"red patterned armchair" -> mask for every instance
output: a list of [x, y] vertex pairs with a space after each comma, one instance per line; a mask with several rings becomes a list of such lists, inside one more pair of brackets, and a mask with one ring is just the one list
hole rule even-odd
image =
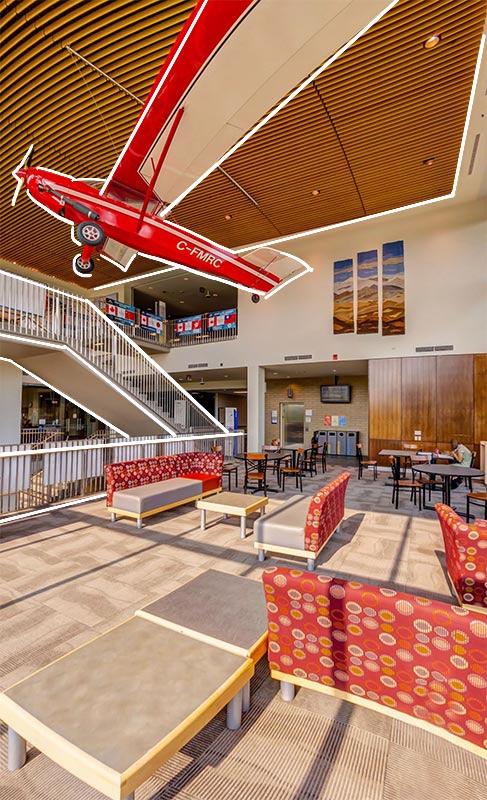
[[346, 490], [350, 477], [350, 473], [345, 471], [315, 493], [311, 499], [298, 495], [292, 497], [276, 510], [260, 518], [254, 525], [254, 547], [259, 550], [259, 561], [264, 561], [266, 551], [289, 555], [295, 555], [307, 558], [308, 569], [313, 570], [318, 556], [332, 534], [337, 531], [344, 516]]
[[408, 715], [423, 727], [486, 757], [487, 741], [487, 620], [466, 609], [380, 587], [294, 570], [274, 567], [264, 571], [263, 579], [266, 596], [269, 635], [268, 655], [272, 677], [281, 681], [282, 699], [293, 700], [295, 685], [326, 693], [393, 716]]
[[450, 580], [459, 603], [462, 607], [480, 611], [487, 612], [487, 521], [477, 520], [472, 524], [467, 523], [452, 510], [449, 506], [439, 503], [435, 507], [439, 520], [444, 540], [447, 569]]
[[114, 523], [117, 515], [133, 517], [137, 520], [137, 526], [142, 528], [142, 518], [158, 512], [221, 490], [222, 471], [224, 458], [222, 454], [192, 452], [116, 463], [105, 466], [105, 472], [107, 487], [107, 505]]

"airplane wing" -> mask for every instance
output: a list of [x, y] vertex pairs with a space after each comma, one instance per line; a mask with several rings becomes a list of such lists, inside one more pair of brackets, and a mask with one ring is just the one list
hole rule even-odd
[[258, 120], [295, 86], [389, 5], [385, 0], [281, 0], [200, 0], [175, 43], [152, 87], [133, 132], [101, 191], [112, 197], [138, 198], [138, 205], [159, 200], [174, 205], [245, 135]]

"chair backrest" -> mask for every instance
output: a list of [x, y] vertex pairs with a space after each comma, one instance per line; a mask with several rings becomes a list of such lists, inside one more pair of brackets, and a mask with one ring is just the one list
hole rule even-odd
[[389, 459], [391, 466], [392, 475], [394, 482], [398, 482], [400, 479], [400, 470], [399, 463], [397, 458], [393, 456], [389, 456]]
[[403, 442], [402, 445], [402, 449], [405, 450], [417, 451], [419, 449], [420, 445], [417, 443], [411, 443]]
[[473, 467], [474, 465], [475, 459], [477, 455], [477, 452], [475, 451], [473, 451], [471, 456], [470, 467]]
[[363, 460], [362, 444], [361, 443], [357, 443], [356, 446], [356, 455], [359, 461], [360, 464]]
[[267, 453], [246, 453], [245, 458], [245, 469], [246, 477], [253, 473], [263, 473], [265, 477], [267, 465]]
[[418, 454], [412, 454], [411, 459], [412, 464], [422, 464], [429, 463], [430, 459], [428, 455]]
[[211, 448], [211, 452], [214, 453], [221, 453], [223, 449], [222, 445], [213, 445]]
[[280, 440], [279, 438], [275, 438], [271, 440], [271, 445], [279, 447], [280, 445]]

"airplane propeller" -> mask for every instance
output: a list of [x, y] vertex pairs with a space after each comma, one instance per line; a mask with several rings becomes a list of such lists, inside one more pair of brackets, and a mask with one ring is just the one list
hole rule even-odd
[[12, 198], [11, 205], [15, 206], [20, 193], [25, 183], [25, 175], [20, 177], [16, 174], [21, 170], [26, 170], [30, 167], [32, 160], [34, 152], [34, 145], [31, 145], [28, 149], [22, 160], [12, 174], [17, 181], [17, 185]]

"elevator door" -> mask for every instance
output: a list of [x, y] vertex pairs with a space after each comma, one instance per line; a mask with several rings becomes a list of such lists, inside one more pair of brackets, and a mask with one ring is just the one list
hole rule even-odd
[[304, 403], [280, 403], [280, 432], [281, 446], [284, 447], [295, 444], [302, 445], [304, 441]]

